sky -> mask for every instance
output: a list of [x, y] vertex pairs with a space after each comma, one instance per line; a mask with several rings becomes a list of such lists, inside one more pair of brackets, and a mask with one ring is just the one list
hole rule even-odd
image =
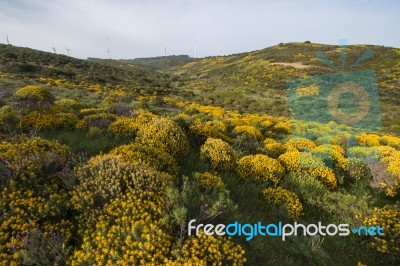
[[400, 47], [400, 1], [395, 0], [239, 0], [0, 0], [0, 43], [7, 43], [7, 34], [11, 44], [51, 52], [53, 46], [59, 54], [67, 54], [67, 46], [72, 57], [83, 58], [91, 57], [108, 58], [107, 49], [112, 59], [163, 56], [166, 48], [167, 55], [186, 54], [199, 57], [233, 54], [261, 49], [281, 43], [310, 41], [316, 43], [337, 44], [339, 39], [347, 39], [349, 44], [370, 44]]

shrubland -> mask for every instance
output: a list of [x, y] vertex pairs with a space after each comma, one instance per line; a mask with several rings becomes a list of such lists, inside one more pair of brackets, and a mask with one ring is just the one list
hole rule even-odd
[[[279, 65], [269, 65], [273, 62], [301, 60], [306, 64], [317, 64], [300, 44], [276, 46], [268, 50], [238, 55], [195, 60], [167, 71], [183, 71], [182, 77], [169, 76], [137, 67], [127, 72], [127, 65], [117, 69], [115, 62], [88, 62], [46, 53], [39, 66], [40, 52], [0, 46], [2, 61], [11, 58], [1, 69], [0, 84], [6, 88], [0, 102], [0, 264], [9, 265], [106, 265], [123, 264], [144, 265], [244, 265], [302, 264], [324, 265], [337, 264], [396, 265], [400, 259], [399, 216], [400, 176], [400, 138], [394, 132], [360, 132], [351, 127], [331, 122], [326, 124], [290, 119], [277, 107], [261, 106], [266, 109], [259, 113], [256, 102], [246, 100], [253, 93], [276, 94], [276, 101], [284, 101], [283, 93], [278, 93], [287, 75], [304, 76], [318, 71], [317, 67], [301, 71]], [[381, 225], [388, 234], [380, 237], [293, 237], [284, 242], [277, 238], [259, 237], [247, 242], [243, 237], [187, 236], [187, 222], [193, 219], [205, 223], [259, 222], [348, 223], [352, 226]], [[381, 66], [379, 82], [383, 85], [383, 102], [388, 102], [389, 88], [394, 90], [398, 80], [388, 80], [388, 70]], [[330, 51], [334, 47], [309, 44], [312, 50]], [[385, 58], [391, 56], [392, 50], [373, 48]], [[257, 92], [266, 82], [272, 91]], [[44, 65], [55, 65], [54, 70], [48, 70]], [[27, 62], [22, 64], [20, 58], [26, 56]], [[288, 49], [298, 57], [288, 56]], [[396, 129], [395, 123], [386, 128]], [[239, 83], [239, 88], [228, 91]], [[379, 64], [373, 60], [371, 67]]]

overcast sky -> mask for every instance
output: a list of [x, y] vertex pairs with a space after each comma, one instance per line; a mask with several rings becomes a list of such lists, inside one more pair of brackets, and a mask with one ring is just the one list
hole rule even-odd
[[46, 51], [51, 51], [53, 44], [58, 53], [67, 53], [65, 47], [71, 48], [70, 55], [78, 58], [95, 57], [106, 58], [108, 46], [111, 58], [131, 58], [157, 56], [163, 55], [165, 46], [168, 54], [187, 54], [193, 56], [196, 43], [198, 57], [218, 55], [222, 48], [222, 55], [256, 50], [283, 42], [309, 41], [320, 43], [337, 44], [339, 39], [348, 39], [349, 44], [361, 43], [400, 47], [400, 1], [392, 0], [227, 0], [65, 0], [0, 0], [0, 42], [5, 44], [7, 34], [12, 45], [29, 47]]

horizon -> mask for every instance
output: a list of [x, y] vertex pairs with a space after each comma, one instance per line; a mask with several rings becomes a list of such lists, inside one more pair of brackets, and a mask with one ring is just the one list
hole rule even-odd
[[[72, 55], [68, 55], [64, 53], [55, 53], [51, 51], [47, 51], [34, 48], [25, 46], [18, 46], [11, 44], [0, 42], [0, 44], [5, 45], [9, 45], [14, 47], [31, 49], [36, 50], [42, 52], [54, 54], [59, 55], [68, 56], [72, 58], [83, 60], [93, 59], [108, 60], [129, 60], [140, 59], [161, 58], [166, 55], [157, 55], [145, 57], [125, 58], [104, 58], [89, 56], [83, 58], [75, 57]], [[187, 56], [192, 59], [202, 59], [212, 57], [217, 57], [222, 56], [220, 57], [232, 56], [245, 53], [249, 53], [266, 49], [283, 44], [306, 44], [305, 42], [293, 41], [294, 42], [289, 42], [276, 44], [258, 49], [249, 51], [244, 51], [236, 53], [223, 55], [213, 55], [195, 58], [188, 54], [170, 54], [166, 56]], [[394, 49], [400, 49], [400, 47], [388, 46], [383, 45], [365, 44], [361, 43], [359, 44], [347, 44], [344, 46], [373, 46], [389, 48]], [[341, 46], [338, 44], [316, 43], [310, 41], [310, 44], [324, 45], [331, 46]]]
[[67, 54], [68, 48], [72, 57], [84, 59], [88, 57], [108, 58], [107, 50], [110, 50], [110, 58], [143, 58], [163, 56], [166, 48], [168, 55], [187, 55], [200, 58], [211, 56], [234, 54], [261, 49], [282, 43], [286, 43], [296, 40], [300, 42], [308, 41], [333, 45], [337, 45], [337, 39], [347, 39], [352, 44], [382, 45], [389, 47], [400, 47], [400, 36], [395, 26], [400, 24], [400, 18], [395, 11], [400, 10], [400, 3], [394, 0], [378, 1], [369, 0], [329, 1], [306, 0], [302, 1], [287, 0], [281, 1], [272, 0], [266, 1], [253, 0], [249, 1], [237, 0], [233, 1], [223, 0], [214, 1], [206, 0], [131, 1], [121, 0], [80, 1], [76, 0], [66, 1], [15, 0], [0, 2], [0, 41], [7, 44], [6, 35], [13, 45], [51, 52], [54, 46], [58, 54]]

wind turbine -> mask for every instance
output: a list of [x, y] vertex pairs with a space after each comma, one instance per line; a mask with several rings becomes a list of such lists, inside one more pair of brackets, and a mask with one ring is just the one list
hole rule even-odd
[[110, 59], [110, 51], [108, 46], [107, 45], [107, 50], [106, 51], [108, 55], [108, 59]]
[[219, 52], [219, 56], [222, 56], [222, 47], [220, 47]]
[[55, 46], [54, 48], [54, 43], [52, 43], [52, 49], [55, 55], [57, 52]]
[[65, 48], [67, 51], [68, 56], [70, 56], [70, 53], [69, 53], [71, 49], [66, 46], [65, 47]]
[[168, 67], [168, 63], [167, 52], [167, 47], [165, 47], [164, 50], [164, 55], [166, 63], [167, 68]]
[[197, 41], [194, 45], [195, 53], [194, 54], [194, 58], [197, 58], [197, 50], [198, 46], [197, 45]]
[[8, 35], [6, 33], [7, 44], [9, 45], [10, 44]]

